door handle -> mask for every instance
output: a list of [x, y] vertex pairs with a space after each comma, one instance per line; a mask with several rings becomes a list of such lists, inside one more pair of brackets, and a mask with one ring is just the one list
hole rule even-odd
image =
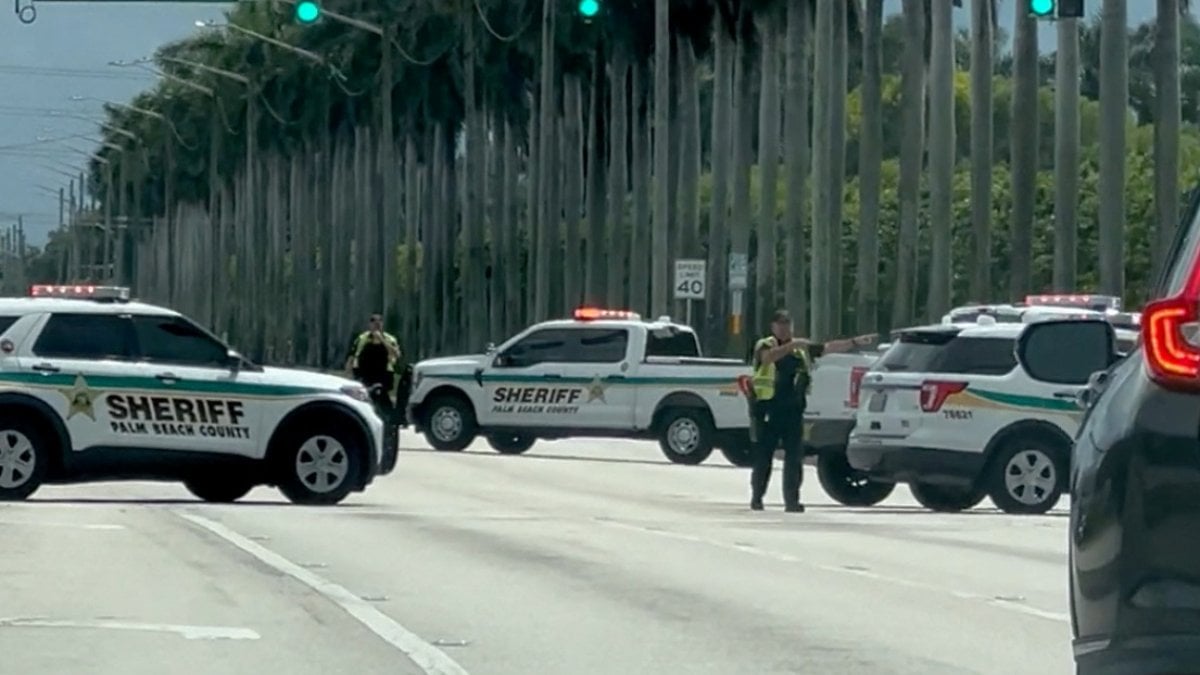
[[173, 384], [177, 382], [179, 378], [172, 373], [167, 372], [155, 375], [156, 379], [157, 379], [167, 384]]
[[1077, 399], [1079, 395], [1079, 391], [1065, 390], [1052, 393], [1054, 397], [1064, 399]]
[[32, 366], [32, 370], [48, 374], [60, 372], [60, 368], [50, 363], [40, 363]]

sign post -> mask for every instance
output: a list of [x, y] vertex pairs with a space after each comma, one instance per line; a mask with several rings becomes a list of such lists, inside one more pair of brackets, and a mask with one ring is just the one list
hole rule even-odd
[[732, 293], [732, 301], [730, 321], [730, 330], [733, 335], [740, 335], [742, 331], [743, 305], [743, 294], [748, 285], [748, 253], [729, 253], [728, 280], [729, 288]]
[[690, 326], [692, 322], [693, 300], [704, 300], [706, 296], [707, 261], [698, 259], [676, 259], [674, 273], [674, 299], [685, 301], [686, 313], [686, 323]]

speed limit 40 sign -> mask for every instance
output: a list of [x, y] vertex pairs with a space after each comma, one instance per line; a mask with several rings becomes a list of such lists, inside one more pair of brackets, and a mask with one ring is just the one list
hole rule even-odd
[[674, 299], [691, 300], [703, 300], [706, 295], [706, 260], [680, 259], [675, 261], [674, 278]]

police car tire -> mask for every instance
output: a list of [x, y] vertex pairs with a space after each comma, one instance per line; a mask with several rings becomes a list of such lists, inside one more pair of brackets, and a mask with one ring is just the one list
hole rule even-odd
[[[470, 403], [460, 396], [451, 396], [442, 395], [432, 400], [426, 409], [426, 418], [423, 425], [426, 440], [435, 450], [449, 452], [457, 452], [466, 449], [474, 440], [477, 434], [477, 424], [473, 408]], [[458, 414], [461, 422], [461, 429], [459, 435], [452, 439], [439, 439], [432, 428], [439, 410], [451, 409]]]
[[[673, 463], [687, 465], [697, 465], [703, 463], [711, 454], [714, 448], [715, 429], [709, 414], [705, 408], [672, 408], [663, 414], [659, 428], [659, 439], [660, 447], [665, 456]], [[678, 452], [671, 447], [671, 435], [677, 425], [684, 424], [690, 421], [698, 435], [696, 441], [697, 445], [691, 452], [683, 453]]]
[[185, 488], [196, 497], [206, 502], [213, 503], [232, 503], [243, 497], [251, 491], [254, 486], [253, 482], [240, 480], [233, 478], [225, 478], [206, 476], [190, 478], [184, 481]]
[[10, 487], [0, 486], [0, 501], [21, 501], [32, 495], [42, 484], [50, 461], [51, 447], [38, 425], [25, 419], [9, 415], [0, 415], [0, 444], [3, 448], [14, 447], [19, 451], [23, 440], [30, 445], [25, 454], [33, 456], [33, 467], [27, 478], [18, 485]]
[[518, 433], [493, 433], [487, 435], [486, 439], [488, 443], [493, 449], [502, 454], [511, 455], [515, 455], [522, 454], [530, 449], [536, 442], [537, 438], [533, 435]]
[[833, 499], [844, 506], [861, 507], [877, 505], [891, 495], [895, 488], [894, 483], [869, 480], [864, 473], [850, 466], [844, 450], [821, 452], [817, 461], [818, 479], [826, 493]]
[[987, 496], [986, 491], [970, 486], [953, 486], [912, 483], [909, 487], [916, 501], [924, 507], [936, 512], [953, 513], [968, 510], [976, 506]]
[[[1046, 513], [1057, 505], [1067, 485], [1068, 468], [1065, 459], [1069, 450], [1039, 435], [1022, 435], [1009, 440], [992, 456], [987, 473], [984, 477], [989, 495], [995, 506], [1006, 513], [1020, 515], [1038, 515]], [[1035, 504], [1025, 503], [1012, 494], [1007, 487], [1006, 473], [1011, 463], [1022, 453], [1028, 453], [1031, 459], [1039, 454], [1050, 461], [1055, 480], [1053, 489], [1048, 492], [1043, 500]]]
[[[345, 429], [345, 421], [340, 419], [317, 418], [297, 425], [288, 431], [283, 441], [283, 449], [276, 457], [277, 463], [278, 487], [288, 500], [297, 505], [333, 505], [342, 501], [359, 483], [364, 464], [364, 451], [356, 437]], [[297, 460], [308, 442], [319, 437], [330, 437], [341, 446], [346, 469], [343, 479], [335, 488], [323, 492], [310, 489], [296, 469]]]
[[752, 445], [748, 439], [745, 442], [723, 446], [719, 448], [721, 453], [729, 463], [737, 467], [746, 468], [752, 467], [754, 462], [754, 450]]

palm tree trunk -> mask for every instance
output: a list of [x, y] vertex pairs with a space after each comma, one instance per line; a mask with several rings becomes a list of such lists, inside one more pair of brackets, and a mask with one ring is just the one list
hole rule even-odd
[[828, 220], [832, 198], [831, 169], [830, 165], [832, 144], [830, 99], [832, 95], [833, 3], [816, 2], [813, 77], [814, 100], [812, 132], [813, 136], [812, 161], [813, 191], [812, 216], [811, 311], [810, 331], [813, 337], [820, 339], [829, 335], [833, 329], [832, 312], [828, 272], [831, 262], [828, 257], [830, 232]]
[[562, 310], [569, 311], [583, 300], [583, 275], [579, 273], [583, 268], [583, 221], [584, 217], [583, 200], [583, 138], [582, 83], [579, 77], [572, 77], [565, 83], [564, 98], [564, 121], [562, 141], [561, 167], [565, 173], [564, 179], [562, 204], [564, 212], [565, 238], [561, 269], [564, 293]]
[[1059, 21], [1057, 27], [1055, 152], [1055, 225], [1053, 287], [1056, 291], [1067, 292], [1075, 290], [1077, 271], [1077, 219], [1079, 195], [1079, 170], [1080, 122], [1079, 107], [1080, 87], [1079, 32], [1078, 19], [1067, 18]]
[[890, 327], [901, 327], [909, 324], [914, 317], [913, 286], [919, 223], [920, 184], [924, 143], [925, 76], [924, 58], [925, 28], [925, 0], [903, 0], [905, 36], [902, 77], [903, 135], [901, 140], [900, 173], [898, 188], [900, 223], [897, 243], [893, 305]]
[[731, 124], [733, 100], [733, 62], [735, 47], [726, 27], [718, 19], [714, 21], [713, 89], [712, 114], [710, 133], [710, 146], [712, 185], [709, 216], [708, 249], [708, 280], [709, 297], [706, 303], [710, 347], [716, 354], [724, 351], [726, 342], [727, 260], [729, 249], [728, 194], [731, 145]]
[[951, 308], [951, 263], [953, 176], [955, 160], [954, 41], [951, 3], [935, 1], [932, 5], [931, 37], [930, 100], [929, 122], [930, 210], [932, 249], [930, 265], [930, 280], [927, 312], [931, 320], [936, 320]]
[[984, 302], [992, 298], [991, 275], [991, 222], [993, 155], [993, 74], [994, 30], [993, 21], [995, 14], [994, 0], [971, 0], [971, 54], [970, 65], [971, 99], [970, 155], [971, 159], [971, 213], [973, 245], [971, 251], [969, 295], [972, 302]]
[[826, 253], [829, 263], [827, 270], [829, 335], [835, 336], [841, 333], [844, 318], [843, 303], [843, 240], [844, 225], [843, 218], [846, 153], [846, 102], [848, 82], [848, 13], [850, 8], [848, 3], [835, 3], [832, 14], [833, 32], [830, 90], [831, 94], [829, 98], [830, 112], [829, 208]]
[[[633, 131], [632, 146], [634, 155], [631, 170], [631, 182], [633, 189], [632, 220], [629, 238], [629, 307], [636, 311], [646, 311], [649, 307], [649, 270], [652, 260], [650, 249], [651, 206], [650, 201], [651, 161], [651, 134], [650, 130], [645, 63], [634, 66], [632, 78], [633, 101], [632, 106]], [[614, 238], [620, 237], [619, 233], [609, 233]], [[620, 250], [615, 245], [612, 250]]]
[[[618, 260], [623, 262], [625, 257], [623, 244], [628, 234], [627, 217], [625, 205], [629, 182], [629, 166], [627, 149], [629, 132], [629, 102], [628, 91], [630, 67], [627, 53], [623, 47], [618, 46], [614, 49], [609, 67], [610, 92], [609, 135], [608, 219], [607, 232], [612, 238], [612, 245], [605, 246], [603, 226], [593, 233], [596, 244], [592, 260], [597, 281], [595, 286], [597, 298], [604, 297], [606, 285], [604, 274], [607, 259], [614, 255], [619, 256]], [[596, 97], [597, 115], [601, 109], [600, 99]], [[624, 267], [619, 264], [613, 266], [614, 273]], [[625, 297], [612, 299], [624, 305]]]
[[[785, 127], [787, 190], [783, 230], [786, 243], [785, 266], [786, 305], [792, 316], [798, 330], [803, 334], [808, 333], [808, 311], [807, 276], [809, 272], [804, 221], [805, 215], [809, 162], [809, 73], [810, 7], [808, 2], [793, 2], [788, 4], [786, 44]], [[715, 167], [718, 156], [714, 143], [714, 204], [717, 189]]]
[[1174, 237], [1180, 216], [1179, 177], [1180, 166], [1179, 145], [1181, 119], [1180, 102], [1180, 0], [1158, 0], [1154, 60], [1156, 92], [1154, 138], [1155, 191], [1155, 211], [1156, 231], [1153, 255], [1156, 271], [1161, 268], [1166, 253]]
[[1104, 140], [1100, 145], [1098, 188], [1099, 192], [1098, 226], [1099, 232], [1099, 284], [1101, 293], [1122, 296], [1124, 291], [1124, 250], [1126, 166], [1125, 159], [1128, 105], [1127, 13], [1125, 0], [1104, 0], [1102, 6], [1101, 25], [1100, 102], [1099, 137]]
[[777, 281], [776, 264], [778, 233], [776, 209], [780, 130], [779, 59], [779, 12], [766, 12], [758, 16], [761, 57], [761, 76], [759, 118], [759, 140], [760, 194], [755, 271], [757, 292], [753, 324], [758, 327], [768, 325], [770, 313], [776, 309], [777, 295]]
[[[732, 230], [731, 253], [748, 257], [751, 225], [751, 183], [752, 141], [754, 129], [752, 111], [756, 107], [753, 92], [754, 71], [755, 61], [752, 47], [747, 40], [738, 38], [734, 78], [735, 85], [732, 193]], [[746, 342], [745, 327], [740, 326], [745, 309], [739, 304], [743, 299], [743, 291], [734, 289], [734, 314], [736, 327], [733, 343], [734, 354], [746, 354]], [[744, 8], [740, 22], [750, 21], [750, 11]], [[744, 35], [744, 29], [739, 29], [739, 35]]]
[[875, 333], [878, 329], [879, 295], [879, 222], [883, 126], [882, 121], [882, 20], [883, 0], [866, 0], [865, 17], [862, 40], [863, 56], [862, 84], [860, 89], [862, 114], [859, 138], [859, 157], [858, 166], [860, 197], [857, 272], [858, 301], [856, 310], [857, 334]]
[[1016, 10], [1016, 25], [1013, 50], [1014, 72], [1010, 144], [1012, 209], [1010, 228], [1010, 275], [1009, 293], [1012, 298], [1021, 298], [1032, 290], [1032, 236], [1037, 165], [1038, 131], [1037, 100], [1037, 83], [1038, 54], [1036, 19], [1029, 15], [1024, 5], [1018, 4]]
[[556, 239], [553, 234], [559, 221], [549, 211], [550, 181], [555, 179], [551, 169], [556, 102], [555, 79], [555, 2], [545, 1], [543, 11], [541, 48], [541, 65], [539, 115], [539, 165], [543, 168], [539, 172], [539, 183], [536, 207], [538, 213], [536, 235], [534, 247], [535, 263], [533, 320], [543, 321], [549, 318], [549, 291], [551, 245]]
[[652, 253], [650, 310], [655, 317], [670, 312], [670, 287], [667, 274], [669, 265], [668, 252], [670, 205], [671, 200], [670, 185], [669, 109], [670, 103], [670, 63], [669, 0], [655, 0], [654, 107], [654, 173], [655, 195], [651, 243]]

